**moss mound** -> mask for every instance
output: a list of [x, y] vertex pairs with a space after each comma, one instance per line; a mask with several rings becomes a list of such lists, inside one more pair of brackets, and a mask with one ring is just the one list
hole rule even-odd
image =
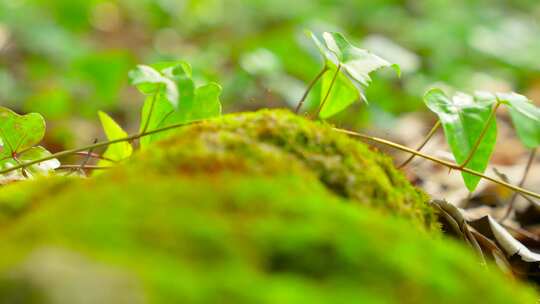
[[411, 219], [424, 226], [431, 227], [434, 221], [433, 210], [427, 206], [428, 197], [413, 186], [394, 167], [390, 158], [372, 150], [366, 145], [332, 130], [331, 126], [304, 119], [286, 110], [263, 110], [258, 112], [229, 115], [222, 118], [184, 128], [176, 132], [176, 136], [160, 143], [161, 149], [149, 152], [139, 163], [139, 167], [150, 168], [162, 174], [172, 173], [205, 172], [227, 169], [248, 172], [279, 172], [303, 169], [314, 174], [321, 183], [335, 195], [394, 214]]
[[[392, 169], [380, 180], [362, 176], [373, 187], [393, 178], [397, 180], [397, 194], [374, 192], [378, 195], [370, 201], [367, 193], [347, 184], [336, 191], [331, 176], [344, 165], [330, 165], [316, 159], [336, 153], [345, 159], [356, 157], [364, 164], [389, 164], [386, 159], [343, 137], [323, 138], [332, 135], [326, 126], [304, 121], [284, 112], [273, 111], [253, 114], [234, 115], [215, 121], [187, 128], [160, 144], [161, 148], [143, 153], [133, 163], [92, 179], [82, 180], [49, 179], [15, 184], [0, 190], [0, 213], [4, 215], [0, 221], [0, 303], [372, 303], [478, 303], [534, 303], [537, 299], [532, 291], [507, 280], [495, 271], [482, 267], [470, 252], [451, 241], [433, 237], [423, 229], [418, 229], [418, 221], [426, 219], [427, 209], [410, 216], [403, 212], [421, 203], [410, 198], [423, 198]], [[303, 140], [307, 148], [293, 148], [290, 141], [282, 142], [278, 138], [291, 140], [298, 129], [311, 135]], [[397, 207], [383, 200], [384, 196], [401, 198], [406, 208]], [[383, 214], [382, 207], [405, 217], [399, 218]], [[288, 131], [291, 136], [278, 137], [278, 130]], [[38, 188], [27, 195], [14, 195]], [[366, 196], [366, 204], [360, 204], [362, 195]], [[300, 122], [296, 132], [291, 128]], [[346, 152], [347, 143], [353, 152]]]

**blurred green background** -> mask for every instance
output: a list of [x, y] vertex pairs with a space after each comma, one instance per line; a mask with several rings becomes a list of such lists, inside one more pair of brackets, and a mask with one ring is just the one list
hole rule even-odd
[[222, 84], [224, 89], [222, 98], [225, 112], [292, 105], [300, 98], [307, 83], [321, 69], [321, 61], [318, 54], [304, 34], [305, 29], [342, 32], [354, 43], [402, 66], [403, 74], [399, 80], [390, 72], [378, 72], [366, 95], [370, 103], [369, 107], [358, 106], [337, 118], [355, 127], [391, 122], [400, 113], [423, 110], [421, 97], [429, 86], [436, 84], [463, 91], [484, 90], [515, 90], [535, 100], [540, 100], [540, 4], [537, 0], [490, 1], [442, 0], [211, 0], [0, 0], [0, 104], [21, 112], [38, 111], [47, 118], [49, 130], [46, 144], [53, 150], [91, 142], [98, 132], [97, 109], [109, 112], [130, 130], [135, 130], [143, 97], [127, 85], [127, 72], [138, 63], [180, 59], [186, 60], [193, 65], [195, 79], [199, 81], [215, 81]]

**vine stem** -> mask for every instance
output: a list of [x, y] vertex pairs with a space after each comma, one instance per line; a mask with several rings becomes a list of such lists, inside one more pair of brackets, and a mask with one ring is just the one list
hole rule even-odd
[[[90, 159], [93, 152], [93, 148], [89, 149], [87, 155], [83, 161], [79, 166], [79, 170], [80, 172], [84, 172], [84, 169], [85, 167], [88, 163]], [[98, 139], [96, 139], [98, 138], [94, 139], [94, 144], [97, 143]], [[72, 172], [68, 173], [68, 176], [71, 175], [71, 174], [76, 171], [70, 171]], [[61, 168], [62, 166], [58, 167]]]
[[102, 155], [101, 155], [94, 153], [89, 153], [85, 151], [86, 152], [78, 152], [73, 154], [82, 156], [86, 157], [90, 157], [93, 158], [107, 161], [115, 163], [116, 162], [118, 162]]
[[472, 149], [469, 153], [466, 159], [460, 166], [462, 169], [470, 162], [478, 148], [485, 135], [490, 127], [491, 122], [492, 122], [496, 115], [497, 110], [501, 104], [501, 103], [498, 99], [497, 102], [493, 108], [484, 127], [481, 132], [481, 133], [474, 144], [473, 148]]
[[519, 193], [535, 198], [540, 199], [540, 194], [511, 184], [494, 178], [483, 174], [474, 170], [467, 168], [463, 168], [458, 164], [440, 159], [430, 155], [425, 154], [408, 147], [380, 138], [371, 136], [357, 132], [347, 130], [338, 128], [333, 128], [335, 131], [378, 143], [400, 150], [406, 152], [411, 153], [417, 156], [427, 159], [431, 161], [447, 167], [453, 169], [474, 175], [495, 183]]
[[341, 69], [341, 65], [338, 65], [335, 73], [332, 79], [329, 87], [327, 92], [320, 105], [315, 115], [315, 117], [318, 117], [324, 106], [332, 90], [336, 80], [338, 76]]
[[298, 114], [307, 97], [315, 85], [320, 79], [328, 69], [327, 65], [326, 64], [323, 68], [309, 84], [295, 109], [295, 113]]
[[[518, 183], [519, 187], [523, 186], [526, 180], [528, 174], [535, 158], [537, 150], [535, 147], [531, 152], [528, 159], [522, 178], [519, 184]], [[511, 212], [513, 209], [514, 203], [517, 197], [517, 193], [514, 193], [514, 194], [508, 204], [508, 206], [505, 213], [501, 219], [499, 221], [503, 222], [509, 217]]]
[[85, 165], [84, 168], [81, 168], [81, 165], [62, 165], [59, 167], [55, 169], [60, 170], [65, 170], [80, 169], [85, 170], [83, 169], [96, 170], [101, 170], [113, 168], [113, 166], [103, 166], [89, 165]]
[[[437, 121], [430, 131], [429, 132], [422, 143], [420, 144], [416, 150], [417, 151], [419, 152], [428, 142], [433, 136], [439, 128], [441, 124], [440, 120], [437, 120]], [[410, 157], [400, 165], [397, 167], [401, 169], [402, 168], [409, 164], [415, 157], [417, 155], [413, 154]]]
[[[540, 199], [540, 194], [533, 192], [500, 180], [485, 175], [469, 168], [461, 168], [460, 165], [431, 156], [402, 145], [383, 139], [344, 129], [333, 128], [334, 131], [346, 134], [379, 143], [424, 158], [452, 169], [454, 169], [474, 175], [498, 184], [521, 194]], [[92, 149], [95, 149], [117, 143], [136, 140], [142, 137], [198, 123], [198, 122], [178, 123], [137, 134], [118, 139], [101, 142], [78, 148], [63, 151], [38, 159], [17, 165], [6, 169], [0, 170], [0, 175], [5, 174], [20, 169], [24, 169], [29, 166], [53, 159], [67, 156]]]
[[191, 122], [187, 123], [180, 123], [171, 125], [132, 135], [126, 137], [113, 140], [106, 141], [100, 142], [82, 147], [63, 151], [49, 155], [45, 157], [31, 161], [20, 164], [6, 169], [0, 170], [0, 175], [8, 173], [19, 169], [23, 169], [29, 166], [53, 159], [67, 156], [79, 153], [80, 152], [84, 152], [91, 149], [96, 149], [102, 147], [108, 146], [112, 144], [123, 142], [128, 142], [133, 141], [142, 137], [178, 128], [196, 123], [197, 122]]

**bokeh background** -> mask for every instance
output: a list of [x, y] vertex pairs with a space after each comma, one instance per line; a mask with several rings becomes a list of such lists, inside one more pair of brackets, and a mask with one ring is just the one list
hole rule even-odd
[[[101, 136], [96, 112], [101, 109], [111, 114], [131, 132], [137, 128], [142, 98], [127, 82], [127, 72], [138, 63], [183, 59], [193, 64], [195, 79], [201, 82], [216, 81], [224, 87], [222, 99], [225, 112], [271, 107], [293, 106], [300, 97], [307, 83], [320, 69], [322, 61], [304, 33], [305, 28], [317, 31], [340, 31], [356, 44], [402, 66], [403, 76], [397, 79], [391, 72], [379, 72], [367, 92], [369, 106], [359, 104], [334, 119], [334, 123], [356, 129], [363, 128], [414, 146], [435, 120], [422, 104], [422, 96], [427, 88], [436, 85], [452, 90], [471, 92], [475, 90], [517, 91], [536, 101], [540, 101], [540, 2], [533, 0], [496, 1], [492, 0], [231, 0], [0, 0], [0, 104], [21, 112], [35, 111], [44, 115], [49, 123], [45, 146], [54, 151], [92, 142], [93, 138]], [[519, 177], [527, 153], [512, 136], [511, 125], [500, 127], [500, 141], [493, 163], [504, 167], [512, 180]], [[437, 179], [435, 170], [429, 178], [411, 171], [411, 178], [437, 194], [452, 189], [445, 169], [440, 174], [443, 182], [436, 181], [431, 190], [429, 182]], [[444, 140], [439, 136], [427, 150], [444, 156]], [[423, 166], [417, 162], [420, 171], [432, 170]], [[318, 98], [315, 90], [310, 99]], [[505, 121], [504, 111], [499, 117]]]

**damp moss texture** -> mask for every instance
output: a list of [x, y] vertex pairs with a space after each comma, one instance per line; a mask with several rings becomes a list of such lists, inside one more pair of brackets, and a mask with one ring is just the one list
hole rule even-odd
[[17, 183], [0, 189], [0, 303], [362, 303], [535, 303], [536, 295], [531, 289], [511, 281], [489, 267], [484, 267], [466, 248], [438, 236], [433, 211], [428, 207], [426, 196], [409, 184], [393, 167], [389, 159], [358, 142], [336, 133], [327, 125], [309, 121], [282, 110], [269, 110], [254, 113], [236, 114], [174, 131], [169, 138], [140, 153], [127, 164], [95, 177], [82, 180], [57, 177]]

